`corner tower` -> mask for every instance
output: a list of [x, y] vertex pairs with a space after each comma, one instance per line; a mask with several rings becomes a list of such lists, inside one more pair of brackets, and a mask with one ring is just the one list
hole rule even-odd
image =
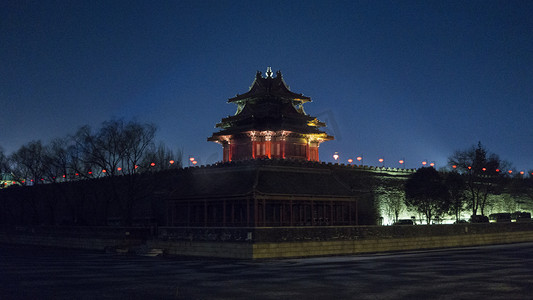
[[234, 116], [225, 117], [216, 126], [220, 131], [213, 134], [208, 140], [219, 143], [223, 146], [223, 162], [263, 158], [298, 159], [313, 161], [319, 161], [318, 149], [321, 142], [335, 139], [318, 128], [327, 126], [316, 118], [305, 114], [303, 107], [304, 103], [311, 102], [310, 98], [290, 91], [283, 79], [280, 71], [276, 72], [275, 78], [269, 66], [264, 78], [259, 70], [248, 92], [229, 99], [227, 103], [233, 103], [237, 105], [237, 110]]

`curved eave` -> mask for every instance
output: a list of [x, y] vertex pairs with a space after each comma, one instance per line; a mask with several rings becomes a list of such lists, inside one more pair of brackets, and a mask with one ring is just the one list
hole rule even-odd
[[271, 96], [277, 97], [285, 99], [292, 101], [296, 101], [304, 103], [312, 102], [311, 98], [303, 95], [290, 92], [289, 93], [281, 94], [264, 92], [258, 93], [251, 93], [250, 92], [228, 99], [227, 103], [232, 103], [240, 101], [244, 101], [245, 102], [257, 99], [260, 99]]

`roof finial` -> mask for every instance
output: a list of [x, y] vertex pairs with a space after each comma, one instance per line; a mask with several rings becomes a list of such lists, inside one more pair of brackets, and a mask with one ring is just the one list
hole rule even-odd
[[268, 78], [272, 78], [272, 75], [273, 73], [270, 66], [267, 67], [266, 76]]

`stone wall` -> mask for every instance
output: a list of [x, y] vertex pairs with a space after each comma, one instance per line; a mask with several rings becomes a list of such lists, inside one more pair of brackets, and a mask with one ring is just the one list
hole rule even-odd
[[0, 243], [21, 244], [97, 250], [140, 247], [161, 249], [168, 255], [253, 259], [322, 256], [430, 249], [527, 242], [533, 242], [533, 223], [505, 223], [501, 224], [470, 224], [448, 225], [414, 226], [307, 227], [269, 228], [179, 228], [163, 227], [158, 229], [152, 228], [77, 227], [55, 227], [17, 228], [0, 232]]
[[147, 239], [150, 235], [150, 229], [146, 228], [97, 227], [58, 227], [20, 227], [5, 229], [0, 232], [0, 243], [12, 244], [31, 245], [79, 249], [104, 250], [110, 248], [125, 248], [132, 247], [144, 244]]

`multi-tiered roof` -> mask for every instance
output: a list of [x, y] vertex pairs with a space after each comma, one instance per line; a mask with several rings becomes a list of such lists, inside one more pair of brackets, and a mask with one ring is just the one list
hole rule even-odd
[[215, 127], [223, 129], [213, 134], [208, 140], [213, 141], [219, 140], [221, 136], [227, 136], [249, 131], [278, 131], [282, 130], [302, 134], [310, 134], [322, 141], [332, 140], [333, 137], [318, 129], [321, 127], [326, 127], [325, 123], [321, 122], [316, 118], [308, 115], [304, 112], [303, 104], [311, 101], [310, 97], [290, 91], [282, 76], [280, 71], [276, 71], [276, 77], [274, 77], [270, 67], [269, 67], [264, 78], [259, 70], [248, 92], [241, 94], [229, 99], [227, 103], [235, 103], [237, 106], [237, 111], [235, 115], [224, 118]]

